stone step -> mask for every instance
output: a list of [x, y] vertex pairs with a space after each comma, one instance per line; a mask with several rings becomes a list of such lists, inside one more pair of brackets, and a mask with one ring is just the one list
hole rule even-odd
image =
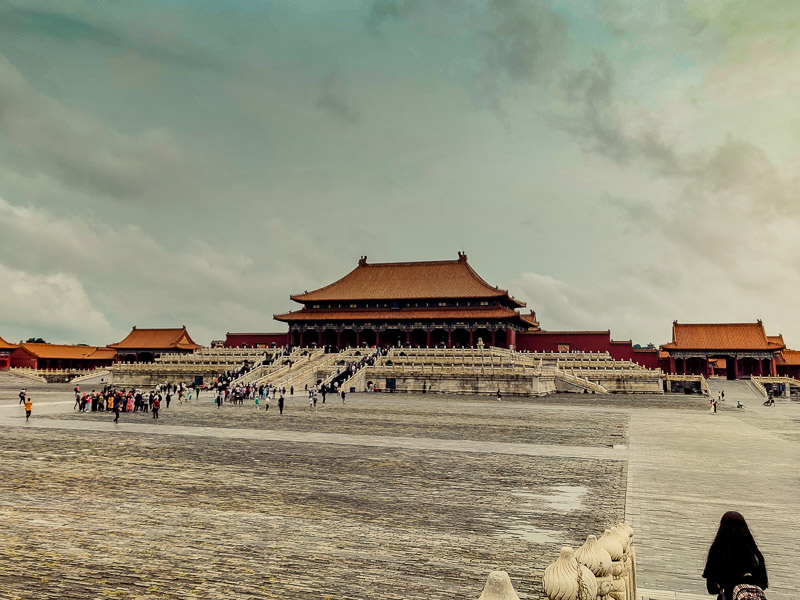
[[689, 593], [664, 590], [658, 590], [641, 587], [637, 589], [637, 600], [708, 600], [713, 597], [707, 594], [701, 595]]

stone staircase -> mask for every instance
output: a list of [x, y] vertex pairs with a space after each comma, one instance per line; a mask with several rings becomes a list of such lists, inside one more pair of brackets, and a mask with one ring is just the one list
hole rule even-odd
[[709, 378], [708, 383], [710, 394], [712, 398], [716, 398], [720, 392], [724, 392], [724, 397], [727, 405], [735, 407], [737, 399], [743, 403], [747, 401], [759, 400], [763, 401], [766, 395], [763, 391], [763, 386], [758, 387], [752, 382], [748, 380], [731, 380], [715, 378]]
[[297, 390], [307, 384], [311, 385], [315, 384], [318, 371], [331, 365], [339, 359], [341, 353], [332, 353], [326, 354], [323, 348], [307, 355], [302, 362], [295, 363], [291, 369], [281, 370], [276, 374], [258, 381], [257, 383], [266, 383], [281, 387], [288, 389], [293, 386]]

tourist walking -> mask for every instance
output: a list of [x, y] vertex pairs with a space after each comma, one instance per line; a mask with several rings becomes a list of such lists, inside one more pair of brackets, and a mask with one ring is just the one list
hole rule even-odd
[[160, 401], [156, 398], [153, 403], [152, 408], [153, 419], [157, 419], [159, 418], [158, 414], [160, 406]]
[[763, 591], [769, 586], [764, 558], [759, 550], [743, 516], [736, 511], [728, 511], [722, 517], [719, 528], [709, 550], [705, 567], [702, 576], [706, 581], [708, 594], [716, 594], [720, 600], [731, 600], [735, 598], [752, 598], [763, 597]]
[[284, 397], [282, 393], [279, 397], [278, 401], [279, 413], [281, 415], [283, 414], [284, 404]]
[[116, 401], [115, 399], [113, 406], [113, 410], [115, 414], [115, 417], [113, 421], [114, 423], [118, 423], [120, 412], [120, 407], [121, 401]]
[[32, 409], [32, 399], [26, 396], [25, 402], [24, 403], [26, 415], [26, 421], [27, 423], [31, 415]]
[[341, 390], [341, 394], [342, 404], [346, 403], [345, 402], [345, 390], [343, 389]]
[[269, 396], [265, 396], [265, 402], [264, 400], [265, 406], [265, 413], [268, 412], [270, 405], [270, 401]]
[[254, 397], [254, 412], [258, 412], [259, 408], [259, 398], [258, 394], [255, 394]]
[[496, 397], [497, 397], [497, 401], [501, 401], [502, 399], [501, 391], [498, 387]]
[[19, 393], [19, 405], [21, 405], [25, 403], [26, 395], [27, 397], [27, 392], [25, 388], [22, 388]]

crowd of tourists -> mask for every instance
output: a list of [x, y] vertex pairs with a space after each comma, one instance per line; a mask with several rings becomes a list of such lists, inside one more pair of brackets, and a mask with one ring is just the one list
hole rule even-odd
[[175, 384], [158, 384], [153, 390], [144, 391], [140, 388], [118, 389], [109, 384], [105, 385], [101, 391], [94, 390], [82, 392], [79, 385], [75, 385], [74, 392], [75, 402], [72, 409], [81, 412], [115, 412], [114, 422], [118, 422], [120, 413], [151, 413], [154, 419], [159, 419], [159, 411], [164, 401], [168, 409], [173, 398], [177, 398], [178, 402], [191, 401], [195, 395], [199, 397], [200, 387], [190, 387], [183, 383]]
[[[147, 392], [141, 388], [118, 388], [108, 383], [100, 390], [81, 390], [80, 384], [75, 384], [73, 410], [83, 413], [111, 412], [115, 414], [114, 422], [118, 422], [121, 413], [151, 413], [153, 419], [158, 419], [161, 407], [169, 408], [174, 399], [180, 404], [199, 399], [202, 391], [211, 393], [218, 408], [226, 404], [237, 406], [252, 404], [255, 410], [269, 411], [271, 402], [277, 402], [279, 413], [283, 413], [286, 396], [294, 396], [295, 388], [291, 384], [287, 390], [285, 385], [277, 386], [273, 384], [237, 383], [240, 378], [252, 370], [253, 366], [246, 361], [242, 366], [219, 373], [208, 385], [199, 383], [160, 383]], [[330, 394], [337, 394], [345, 402], [346, 392], [341, 386], [363, 368], [374, 365], [383, 352], [380, 347], [365, 355], [338, 368], [335, 375], [327, 382], [305, 387], [311, 410], [315, 409], [320, 398], [323, 405]], [[31, 414], [32, 402], [24, 388], [19, 393], [20, 403], [25, 405], [27, 421]], [[272, 360], [277, 360], [282, 355], [276, 355]]]

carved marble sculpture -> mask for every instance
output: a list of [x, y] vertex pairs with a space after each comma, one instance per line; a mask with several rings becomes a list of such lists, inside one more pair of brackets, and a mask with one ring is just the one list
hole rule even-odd
[[618, 536], [613, 533], [610, 529], [606, 529], [603, 535], [599, 538], [598, 543], [608, 551], [612, 559], [612, 570], [613, 582], [612, 589], [609, 595], [614, 600], [627, 600], [627, 590], [624, 577], [624, 551]]
[[600, 545], [595, 535], [590, 535], [585, 542], [575, 553], [577, 560], [591, 570], [595, 576], [598, 589], [598, 599], [604, 599], [610, 592], [613, 586], [612, 567], [612, 562], [610, 554], [604, 547]]
[[583, 565], [579, 563], [572, 548], [564, 546], [561, 550], [559, 558], [545, 569], [543, 580], [544, 592], [550, 600], [595, 600], [597, 595], [597, 584], [593, 572]]
[[483, 592], [478, 600], [520, 600], [514, 589], [508, 573], [504, 571], [492, 571], [488, 577]]

